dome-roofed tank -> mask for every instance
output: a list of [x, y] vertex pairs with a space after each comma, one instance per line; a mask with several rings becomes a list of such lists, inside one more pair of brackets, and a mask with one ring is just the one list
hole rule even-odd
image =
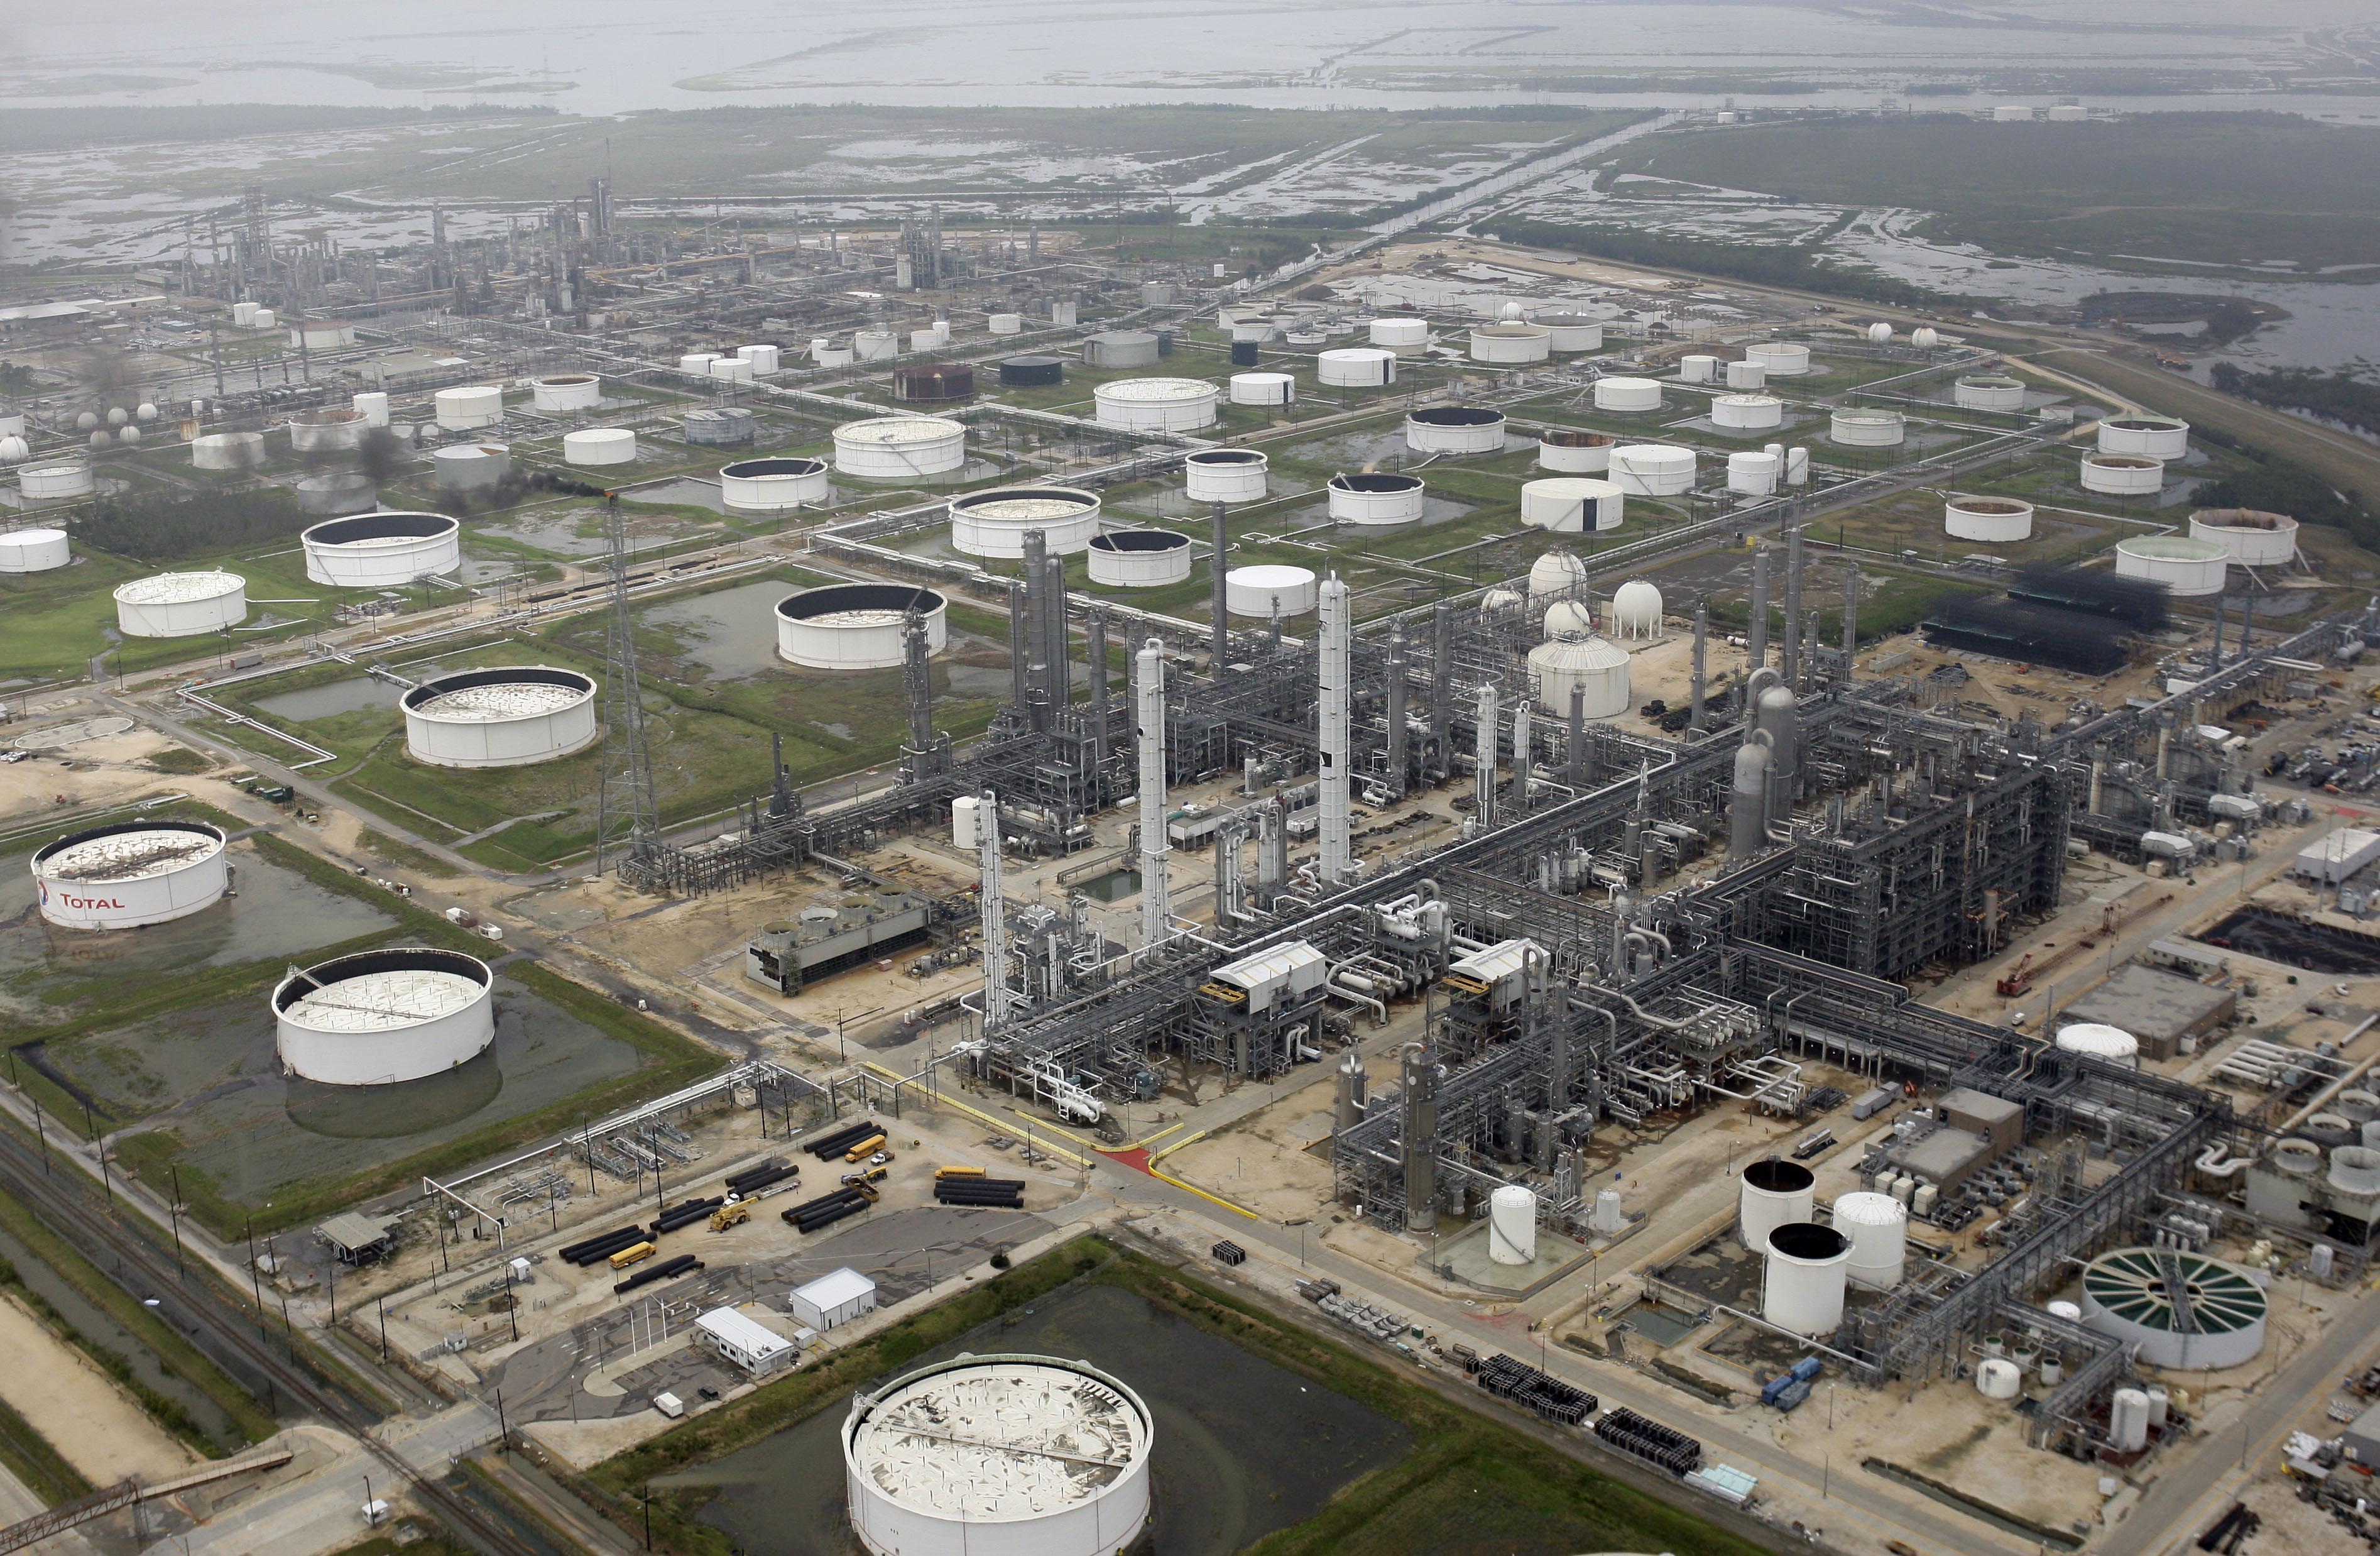
[[1579, 557], [1566, 551], [1556, 550], [1541, 553], [1532, 565], [1528, 576], [1528, 591], [1532, 601], [1542, 601], [1568, 593], [1583, 586], [1587, 578], [1587, 566]]
[[1540, 706], [1556, 715], [1568, 716], [1573, 686], [1585, 688], [1584, 717], [1611, 718], [1626, 711], [1631, 697], [1629, 656], [1609, 641], [1598, 636], [1565, 636], [1530, 650], [1526, 660]]
[[1584, 636], [1592, 634], [1597, 628], [1591, 607], [1583, 602], [1572, 600], [1558, 600], [1546, 610], [1543, 619], [1544, 634], [1548, 640], [1567, 636]]

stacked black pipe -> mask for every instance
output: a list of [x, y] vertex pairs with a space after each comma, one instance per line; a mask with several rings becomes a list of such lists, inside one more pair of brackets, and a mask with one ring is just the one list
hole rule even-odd
[[728, 1191], [740, 1197], [747, 1196], [755, 1190], [779, 1182], [787, 1177], [797, 1175], [798, 1169], [778, 1157], [771, 1157], [762, 1162], [724, 1178], [724, 1186]]
[[711, 1212], [726, 1202], [722, 1196], [687, 1199], [669, 1209], [650, 1224], [650, 1234], [657, 1236], [698, 1221], [707, 1220]]
[[1682, 1477], [1700, 1468], [1703, 1449], [1699, 1441], [1624, 1408], [1615, 1408], [1597, 1421], [1593, 1428], [1597, 1436], [1608, 1444]]
[[790, 1208], [781, 1213], [781, 1219], [806, 1234], [864, 1210], [872, 1201], [856, 1186], [842, 1188]]
[[608, 1258], [613, 1254], [638, 1242], [646, 1240], [649, 1234], [643, 1226], [631, 1225], [570, 1245], [560, 1250], [559, 1257], [575, 1266], [585, 1267]]
[[704, 1269], [703, 1261], [689, 1254], [677, 1256], [664, 1261], [658, 1260], [647, 1265], [615, 1284], [615, 1294], [624, 1294], [651, 1283]]
[[824, 1160], [846, 1155], [852, 1147], [871, 1137], [883, 1134], [884, 1130], [870, 1119], [807, 1143], [803, 1148], [815, 1157]]
[[934, 1191], [937, 1201], [945, 1205], [1023, 1210], [1024, 1181], [986, 1178], [939, 1178], [935, 1181]]
[[1477, 1381], [1483, 1390], [1530, 1410], [1548, 1420], [1572, 1427], [1581, 1425], [1597, 1407], [1597, 1397], [1506, 1355], [1500, 1354], [1477, 1363]]

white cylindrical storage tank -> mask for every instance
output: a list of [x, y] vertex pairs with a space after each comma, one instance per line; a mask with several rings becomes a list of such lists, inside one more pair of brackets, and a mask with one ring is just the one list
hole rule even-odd
[[1418, 520], [1425, 513], [1426, 494], [1424, 480], [1413, 475], [1380, 473], [1341, 474], [1331, 477], [1327, 483], [1329, 515], [1333, 524], [1375, 527], [1399, 525]]
[[1572, 687], [1584, 687], [1583, 716], [1589, 719], [1613, 718], [1626, 711], [1632, 697], [1629, 656], [1604, 637], [1572, 635], [1546, 642], [1528, 651], [1526, 663], [1538, 706], [1559, 717], [1568, 717]]
[[1642, 444], [1615, 446], [1610, 455], [1609, 477], [1625, 493], [1652, 496], [1679, 495], [1694, 490], [1695, 456], [1691, 449], [1673, 445]]
[[2097, 427], [2097, 450], [2103, 454], [2140, 456], [2168, 461], [2183, 458], [2188, 454], [2190, 424], [2176, 418], [2144, 413], [2135, 413], [2102, 419]]
[[1851, 1242], [1840, 1231], [1813, 1222], [1802, 1222], [1779, 1225], [1768, 1233], [1766, 1242], [1767, 1258], [1763, 1273], [1762, 1317], [1768, 1323], [1808, 1338], [1831, 1333], [1840, 1324], [1846, 1295]]
[[1380, 317], [1368, 321], [1367, 338], [1372, 346], [1403, 354], [1420, 351], [1427, 346], [1430, 331], [1427, 320], [1414, 317]]
[[563, 456], [566, 464], [581, 467], [595, 467], [632, 463], [639, 456], [636, 432], [626, 428], [579, 429], [565, 433], [563, 440]]
[[2248, 566], [2279, 566], [2296, 559], [2298, 520], [2280, 514], [2237, 508], [2198, 511], [2191, 517], [2190, 537], [2223, 545], [2231, 560]]
[[1022, 334], [1023, 322], [1021, 314], [1014, 312], [997, 312], [988, 316], [988, 332], [997, 336]]
[[1745, 1248], [1758, 1255], [1766, 1251], [1767, 1234], [1779, 1226], [1809, 1221], [1815, 1210], [1815, 1175], [1803, 1165], [1780, 1158], [1766, 1158], [1749, 1164], [1741, 1175], [1739, 1190], [1739, 1236]]
[[1196, 450], [1184, 456], [1185, 495], [1193, 501], [1236, 503], [1262, 500], [1268, 493], [1269, 456], [1257, 451], [1233, 448]]
[[351, 408], [361, 414], [368, 428], [386, 428], [390, 422], [390, 396], [384, 392], [373, 391], [357, 393], [351, 396]]
[[1108, 370], [1138, 368], [1154, 366], [1162, 355], [1160, 339], [1153, 331], [1133, 329], [1099, 332], [1085, 337], [1082, 346], [1082, 358], [1086, 366]]
[[202, 434], [190, 442], [193, 467], [199, 469], [235, 471], [251, 469], [264, 463], [265, 451], [262, 434], [251, 431]]
[[1627, 1223], [1621, 1192], [1615, 1188], [1606, 1187], [1597, 1191], [1592, 1214], [1591, 1227], [1598, 1235], [1612, 1236], [1624, 1230]]
[[260, 306], [252, 301], [234, 302], [232, 312], [233, 324], [236, 328], [246, 329], [254, 327], [254, 322]]
[[447, 430], [465, 431], [500, 424], [504, 418], [501, 387], [493, 385], [469, 385], [440, 390], [433, 396], [434, 413], [437, 425]]
[[1548, 477], [1524, 482], [1520, 496], [1520, 515], [1524, 524], [1560, 533], [1590, 533], [1619, 529], [1623, 519], [1624, 499], [1622, 489], [1613, 481], [1587, 477]]
[[1830, 414], [1829, 438], [1838, 445], [1852, 447], [1891, 447], [1900, 445], [1906, 438], [1906, 422], [1903, 413], [1891, 410], [1862, 409], [1837, 409]]
[[2127, 538], [2117, 544], [2117, 575], [2165, 583], [2176, 598], [2219, 594], [2224, 588], [2228, 557], [2220, 544], [2178, 537]]
[[793, 592], [775, 605], [779, 656], [789, 663], [823, 670], [870, 670], [894, 668], [905, 663], [906, 615], [913, 610], [922, 616], [929, 656], [947, 648], [947, 599], [940, 592], [921, 586], [845, 582]]
[[2162, 461], [2144, 456], [2094, 454], [2083, 456], [2079, 466], [2079, 484], [2086, 491], [2102, 494], [2130, 497], [2147, 496], [2161, 492], [2165, 483], [2165, 467]]
[[1740, 451], [1729, 454], [1727, 463], [1727, 484], [1730, 491], [1742, 495], [1763, 496], [1774, 494], [1782, 478], [1782, 460], [1778, 455], [1765, 451]]
[[1633, 579], [1622, 583], [1611, 599], [1609, 616], [1614, 631], [1622, 638], [1645, 639], [1658, 637], [1661, 633], [1665, 603], [1659, 589], [1646, 579]]
[[1894, 332], [1892, 325], [1885, 322], [1877, 322], [1870, 324], [1866, 330], [1866, 338], [1871, 344], [1879, 345], [1889, 344], [1893, 337]]
[[1463, 406], [1439, 406], [1417, 408], [1408, 413], [1403, 428], [1407, 448], [1424, 454], [1476, 454], [1500, 452], [1505, 443], [1506, 415], [1489, 407]]
[[289, 974], [274, 990], [271, 1002], [276, 1015], [276, 1052], [286, 1074], [326, 1085], [364, 1086], [401, 1083], [442, 1073], [474, 1058], [488, 1048], [496, 1034], [492, 972], [485, 962], [462, 953], [421, 946], [361, 952]]
[[858, 1544], [871, 1556], [1113, 1556], [1142, 1540], [1150, 1515], [1153, 1418], [1138, 1395], [1117, 1379], [1085, 1362], [1014, 1354], [967, 1355], [929, 1365], [874, 1391], [856, 1393], [842, 1430], [849, 1523]]
[[2058, 1051], [2099, 1060], [2127, 1068], [2138, 1068], [2139, 1042], [2133, 1036], [2114, 1026], [2095, 1023], [2074, 1023], [2061, 1028], [2054, 1040]]
[[1985, 1398], [2003, 1402], [2015, 1399], [2022, 1391], [2022, 1375], [2021, 1369], [2006, 1357], [1994, 1356], [1982, 1359], [1976, 1367], [1975, 1380], [1978, 1392]]
[[1888, 1290], [1900, 1284], [1905, 1271], [1908, 1209], [1888, 1194], [1857, 1191], [1840, 1196], [1833, 1205], [1833, 1225], [1851, 1241], [1851, 1253], [1846, 1273], [1851, 1282], [1869, 1289]]
[[1542, 468], [1566, 474], [1599, 474], [1608, 470], [1610, 453], [1617, 441], [1612, 435], [1575, 429], [1545, 429], [1538, 433], [1537, 465]]
[[492, 490], [513, 471], [509, 445], [492, 443], [468, 443], [434, 449], [431, 455], [434, 483], [443, 490], [465, 492]]
[[1099, 529], [1102, 501], [1096, 493], [1081, 489], [1051, 485], [1044, 487], [1008, 487], [971, 493], [953, 499], [950, 505], [953, 548], [967, 555], [1003, 559], [1022, 558], [1026, 531], [1041, 530], [1049, 555], [1059, 556], [1083, 552]]
[[1217, 386], [1205, 381], [1184, 378], [1145, 378], [1120, 380], [1095, 387], [1096, 419], [1104, 425], [1138, 430], [1185, 431], [1211, 426], [1217, 419], [1219, 394]]
[[1266, 371], [1232, 373], [1228, 382], [1228, 396], [1231, 403], [1239, 405], [1268, 406], [1288, 405], [1295, 401], [1295, 381], [1290, 374]]
[[1489, 1198], [1488, 1257], [1493, 1263], [1510, 1266], [1524, 1266], [1535, 1261], [1536, 1244], [1536, 1197], [1524, 1185], [1507, 1184], [1494, 1190]]
[[39, 913], [46, 922], [66, 929], [108, 930], [166, 922], [201, 911], [225, 895], [230, 881], [226, 833], [208, 822], [160, 820], [117, 822], [71, 833], [35, 850], [29, 864], [36, 881]]
[[358, 450], [368, 423], [362, 412], [348, 408], [310, 410], [291, 416], [288, 425], [293, 451], [300, 453], [335, 453]]
[[1548, 331], [1549, 350], [1559, 353], [1578, 353], [1598, 351], [1603, 347], [1603, 325], [1600, 321], [1572, 313], [1549, 313], [1538, 316], [1533, 322]]
[[1196, 549], [1189, 536], [1170, 530], [1145, 529], [1108, 531], [1092, 537], [1087, 550], [1087, 569], [1092, 584], [1118, 588], [1158, 588], [1184, 581], [1192, 575]]
[[678, 363], [679, 370], [683, 372], [698, 376], [709, 377], [712, 364], [719, 359], [720, 354], [710, 352], [682, 354]]
[[857, 359], [856, 345], [839, 345], [828, 340], [822, 339], [813, 343], [812, 353], [815, 365], [822, 369], [835, 369], [852, 366]]
[[773, 457], [737, 461], [720, 469], [721, 498], [729, 510], [738, 512], [772, 513], [829, 501], [831, 494], [829, 469], [825, 461], [808, 457]]
[[1578, 556], [1567, 551], [1556, 550], [1543, 553], [1533, 562], [1527, 576], [1528, 600], [1534, 605], [1568, 596], [1583, 589], [1588, 577], [1587, 566]]
[[548, 375], [532, 379], [530, 383], [534, 407], [540, 412], [563, 413], [596, 407], [601, 399], [601, 380], [595, 373], [575, 372]]
[[1945, 508], [1945, 531], [1949, 537], [1995, 543], [2011, 543], [2028, 539], [2032, 535], [2034, 508], [2031, 504], [2006, 498], [1972, 496], [1948, 498]]
[[30, 528], [0, 533], [0, 574], [28, 574], [44, 572], [67, 565], [72, 557], [67, 532], [49, 528]]
[[1624, 413], [1641, 413], [1659, 410], [1662, 405], [1661, 386], [1657, 380], [1633, 377], [1606, 377], [1596, 380], [1592, 391], [1593, 406], [1598, 410]]
[[908, 350], [912, 353], [929, 353], [937, 349], [942, 340], [931, 327], [911, 330], [908, 335]]
[[835, 470], [865, 480], [896, 480], [956, 471], [965, 466], [965, 425], [947, 419], [897, 416], [868, 419], [842, 424], [833, 432]]
[[273, 309], [259, 307], [252, 317], [252, 325], [256, 330], [270, 330], [279, 327], [277, 311]]
[[1472, 359], [1491, 364], [1514, 365], [1548, 360], [1551, 346], [1551, 332], [1543, 326], [1507, 321], [1475, 327], [1469, 332], [1468, 349]]
[[119, 631], [131, 638], [170, 638], [194, 636], [225, 629], [245, 621], [248, 614], [244, 577], [225, 571], [169, 572], [128, 582], [114, 590]]
[[488, 768], [532, 764], [572, 754], [592, 744], [599, 735], [595, 680], [577, 671], [547, 666], [510, 666], [456, 671], [434, 675], [399, 695], [406, 723], [407, 753], [416, 760], [441, 767]]
[[1317, 382], [1327, 386], [1357, 387], [1383, 386], [1395, 381], [1397, 357], [1393, 351], [1368, 346], [1329, 349], [1319, 353], [1317, 359]]
[[1931, 350], [1939, 344], [1939, 332], [1930, 326], [1920, 326], [1912, 330], [1911, 336], [1912, 345], [1920, 349]]
[[1755, 359], [1729, 361], [1726, 366], [1726, 383], [1729, 389], [1736, 391], [1748, 391], [1760, 389], [1766, 386], [1767, 374], [1764, 363]]
[[781, 370], [781, 348], [773, 343], [759, 343], [738, 346], [737, 356], [748, 363], [753, 376], [764, 378], [776, 375]]
[[855, 359], [859, 361], [885, 360], [899, 355], [901, 342], [898, 333], [888, 329], [867, 329], [855, 332], [851, 342]]
[[1767, 378], [1806, 375], [1811, 370], [1811, 354], [1807, 346], [1796, 343], [1762, 343], [1746, 347], [1745, 359], [1760, 365]]
[[748, 383], [754, 380], [753, 364], [748, 360], [739, 358], [720, 357], [712, 360], [708, 371], [708, 376], [718, 381], [738, 383]]
[[1689, 354], [1680, 359], [1680, 374], [1682, 382], [1692, 383], [1708, 383], [1718, 380], [1721, 360], [1715, 356], [1705, 354]]
[[1774, 396], [1750, 394], [1730, 394], [1718, 396], [1712, 401], [1711, 419], [1714, 426], [1723, 431], [1759, 431], [1779, 428], [1782, 420], [1782, 401]]
[[[62, 456], [45, 457], [37, 462], [23, 464], [18, 470], [18, 483], [22, 497], [29, 502], [57, 500], [90, 495], [95, 485], [92, 468], [87, 456], [74, 454]], [[261, 438], [257, 434], [246, 434], [256, 438], [261, 446]]]
[[[1810, 455], [1807, 446], [1796, 445], [1785, 451], [1785, 481], [1790, 486], [1806, 485], [1810, 478]], [[1775, 445], [1770, 445], [1770, 451], [1774, 452]]]
[[1961, 409], [1994, 412], [2014, 412], [2023, 409], [2027, 389], [2022, 380], [2003, 374], [1976, 374], [1958, 378], [1953, 384], [1953, 404]]
[[2133, 1387], [2116, 1390], [2111, 1398], [2109, 1436], [2111, 1447], [2119, 1453], [2136, 1453], [2145, 1449], [2149, 1428], [2149, 1397], [2144, 1391]]
[[1285, 619], [1315, 611], [1318, 601], [1318, 578], [1311, 569], [1280, 565], [1253, 565], [1226, 571], [1226, 611], [1234, 615], [1267, 620], [1277, 614]]
[[1995, 104], [1992, 110], [1992, 117], [1995, 122], [2031, 122], [2034, 117], [2034, 110], [2028, 104]]
[[704, 446], [743, 446], [754, 441], [758, 421], [750, 409], [740, 407], [710, 407], [686, 410], [681, 419], [681, 429], [687, 444]]
[[460, 566], [459, 523], [445, 515], [413, 512], [378, 512], [330, 520], [310, 527], [300, 534], [308, 578], [313, 582], [345, 588], [394, 588], [422, 577], [455, 572]]

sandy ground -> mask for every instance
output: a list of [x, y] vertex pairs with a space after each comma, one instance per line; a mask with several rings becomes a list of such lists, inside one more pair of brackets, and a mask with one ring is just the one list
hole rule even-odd
[[[160, 772], [146, 763], [149, 758], [179, 743], [143, 726], [120, 735], [86, 741], [63, 749], [41, 752], [23, 761], [0, 765], [0, 816], [36, 819], [44, 811], [121, 803], [147, 795], [195, 789], [197, 781], [183, 775]], [[112, 711], [92, 699], [59, 698], [39, 705], [55, 711], [0, 727], [0, 747], [11, 748], [18, 737], [47, 727], [108, 715]]]
[[157, 1426], [138, 1405], [81, 1354], [56, 1338], [12, 1297], [0, 1303], [0, 1354], [8, 1357], [8, 1367], [0, 1372], [0, 1395], [93, 1484], [108, 1485], [133, 1474], [152, 1479], [170, 1476], [197, 1462], [197, 1455]]

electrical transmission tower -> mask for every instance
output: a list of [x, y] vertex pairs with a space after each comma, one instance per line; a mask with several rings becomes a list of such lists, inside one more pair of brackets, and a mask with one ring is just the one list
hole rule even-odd
[[628, 556], [624, 517], [616, 497], [610, 497], [606, 508], [607, 560], [613, 587], [606, 642], [603, 767], [600, 792], [595, 865], [599, 875], [608, 867], [617, 870], [623, 884], [640, 890], [657, 890], [665, 884], [666, 869], [650, 768], [628, 589]]

